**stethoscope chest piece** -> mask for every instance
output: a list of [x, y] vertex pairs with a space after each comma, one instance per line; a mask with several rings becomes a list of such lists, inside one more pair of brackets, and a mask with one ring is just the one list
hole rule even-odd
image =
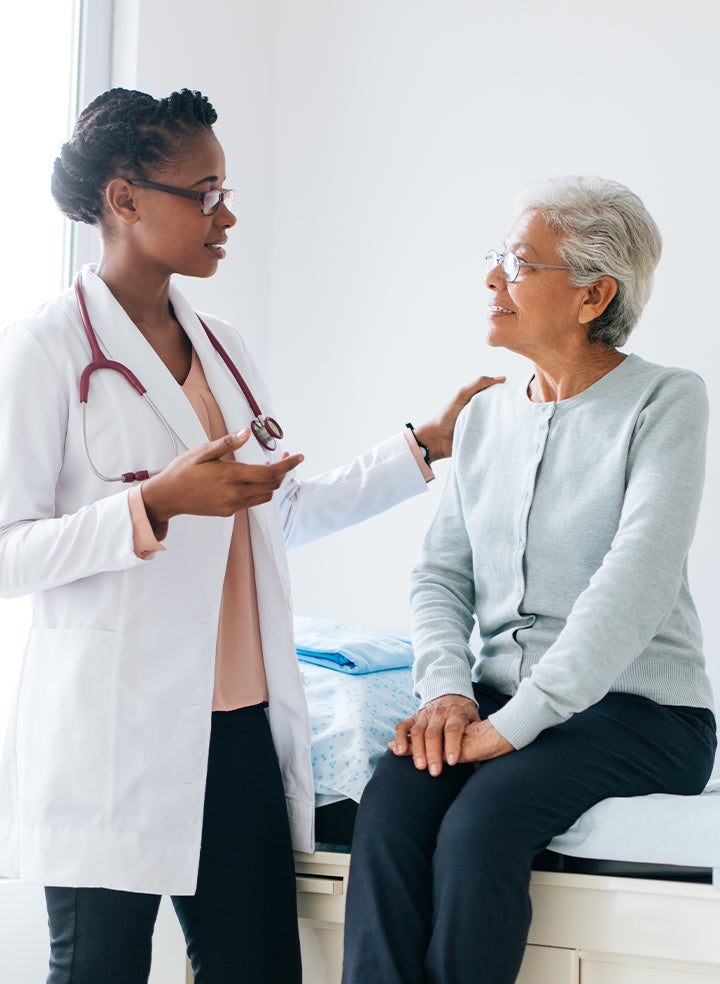
[[277, 441], [283, 439], [284, 433], [277, 421], [270, 417], [264, 417], [260, 415], [253, 419], [250, 426], [253, 434], [263, 447], [269, 450], [274, 450], [277, 446]]
[[[117, 476], [108, 476], [99, 471], [92, 460], [88, 446], [86, 416], [89, 396], [90, 378], [97, 369], [106, 369], [120, 373], [147, 404], [164, 428], [172, 444], [172, 458], [178, 455], [178, 444], [174, 433], [168, 422], [157, 407], [148, 396], [145, 388], [136, 376], [123, 364], [110, 360], [103, 354], [91, 323], [83, 295], [81, 274], [77, 273], [74, 284], [77, 302], [85, 332], [91, 349], [91, 360], [81, 375], [80, 386], [80, 401], [82, 405], [82, 423], [84, 451], [86, 459], [93, 473], [102, 481], [129, 483], [141, 481], [157, 473], [146, 470], [129, 471]], [[254, 415], [250, 425], [253, 435], [264, 448], [271, 451], [277, 447], [277, 442], [283, 438], [283, 430], [274, 418], [264, 416], [250, 389], [234, 363], [219, 341], [203, 321], [199, 319], [210, 341], [242, 391]]]

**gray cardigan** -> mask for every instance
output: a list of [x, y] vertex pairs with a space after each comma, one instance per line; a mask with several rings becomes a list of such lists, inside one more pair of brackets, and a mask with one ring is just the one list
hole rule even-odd
[[[701, 630], [688, 585], [687, 556], [694, 532], [703, 483], [708, 406], [703, 380], [689, 371], [659, 367], [632, 355], [581, 394], [556, 403], [532, 403], [522, 388], [502, 384], [476, 396], [458, 421], [450, 476], [438, 512], [425, 539], [422, 560], [413, 573], [413, 633], [416, 691], [422, 703], [450, 693], [473, 697], [471, 679], [487, 684], [513, 698], [489, 720], [517, 749], [530, 743], [542, 730], [562, 722], [601, 699], [609, 690], [639, 694], [664, 704], [712, 707], [712, 692], [704, 667]], [[477, 659], [468, 644], [476, 617], [482, 646]]]

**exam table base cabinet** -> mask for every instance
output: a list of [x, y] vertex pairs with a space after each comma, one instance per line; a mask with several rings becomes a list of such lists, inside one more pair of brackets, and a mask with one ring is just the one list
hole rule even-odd
[[[533, 872], [531, 887], [534, 913], [528, 947], [517, 984], [720, 984], [720, 893], [710, 885], [552, 872]], [[329, 852], [296, 855], [297, 894], [305, 984], [341, 984], [342, 941], [349, 854]]]

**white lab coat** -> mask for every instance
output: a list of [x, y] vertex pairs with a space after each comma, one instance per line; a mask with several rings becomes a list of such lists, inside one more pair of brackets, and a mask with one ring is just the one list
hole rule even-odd
[[[6, 597], [35, 592], [32, 624], [15, 704], [0, 764], [0, 874], [42, 884], [88, 886], [167, 894], [193, 894], [196, 884], [209, 737], [219, 607], [233, 520], [179, 515], [171, 521], [164, 552], [145, 562], [134, 554], [127, 486], [101, 482], [84, 458], [78, 380], [90, 353], [71, 289], [4, 333], [0, 348], [0, 592]], [[271, 502], [250, 510], [250, 525], [273, 738], [280, 762], [295, 847], [313, 850], [313, 790], [308, 719], [292, 635], [291, 598], [284, 544], [304, 542], [358, 521], [426, 488], [402, 432], [346, 467], [305, 482], [289, 477]], [[160, 422], [117, 372], [93, 375], [88, 406], [88, 440], [95, 464], [107, 474], [166, 465], [173, 448]], [[185, 394], [93, 270], [85, 267], [82, 280], [90, 317], [105, 354], [134, 370], [176, 434], [181, 451], [206, 441], [206, 435]], [[252, 414], [237, 384], [215, 352], [189, 303], [172, 287], [171, 302], [196, 351], [230, 431], [248, 426]], [[214, 318], [205, 318], [249, 384], [265, 413], [269, 400], [236, 329]], [[238, 460], [261, 463], [268, 456], [253, 438], [235, 454]]]

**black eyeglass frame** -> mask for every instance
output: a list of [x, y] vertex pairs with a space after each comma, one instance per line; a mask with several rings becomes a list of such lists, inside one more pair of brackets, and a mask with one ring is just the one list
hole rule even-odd
[[[200, 202], [201, 206], [200, 213], [206, 216], [214, 215], [222, 202], [226, 202], [226, 208], [235, 200], [235, 189], [212, 190], [203, 192], [180, 188], [142, 179], [125, 179], [131, 185], [160, 191]], [[218, 196], [217, 202], [207, 210], [205, 203], [207, 196]]]

